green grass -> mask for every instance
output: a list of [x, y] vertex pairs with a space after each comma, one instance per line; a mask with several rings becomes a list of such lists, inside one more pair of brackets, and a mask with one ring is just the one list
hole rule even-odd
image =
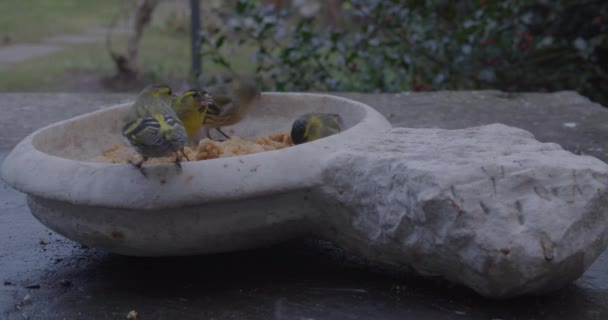
[[12, 42], [27, 42], [36, 41], [52, 35], [67, 33], [80, 33], [85, 29], [89, 27], [108, 25], [114, 16], [118, 14], [123, 6], [119, 0], [0, 0], [0, 36], [5, 35], [10, 36]]
[[[124, 0], [0, 0], [0, 37], [9, 35], [12, 43], [38, 42], [50, 36], [60, 34], [79, 34], [92, 27], [107, 26], [119, 13], [122, 19], [133, 14], [133, 3]], [[0, 72], [0, 91], [60, 91], [81, 90], [86, 84], [79, 84], [78, 79], [69, 76], [78, 73], [84, 73], [92, 79], [115, 74], [115, 67], [106, 49], [104, 44], [84, 44], [68, 46], [62, 51], [46, 56], [29, 60], [3, 68]], [[140, 50], [140, 62], [146, 80], [155, 81], [165, 79], [188, 79], [190, 72], [190, 42], [189, 35], [175, 32], [171, 33], [162, 28], [164, 24], [161, 20], [153, 22], [154, 27], [149, 27], [145, 32]], [[252, 50], [243, 50], [230, 56], [234, 69], [244, 72], [250, 72], [254, 69], [247, 61]], [[206, 75], [211, 75], [225, 70], [218, 66], [204, 60], [202, 69]], [[115, 34], [113, 49], [122, 53], [125, 47], [126, 36]]]
[[[103, 44], [87, 44], [69, 47], [63, 51], [43, 57], [22, 62], [3, 69], [0, 73], [0, 91], [72, 91], [74, 83], [66, 80], [70, 73], [77, 72], [91, 73], [100, 77], [112, 74], [115, 67]], [[144, 34], [140, 50], [140, 61], [142, 69], [146, 74], [148, 79], [156, 81], [168, 78], [175, 79], [188, 79], [190, 71], [190, 38], [186, 35], [180, 35], [170, 34], [156, 28], [152, 28]], [[237, 71], [246, 73], [254, 71], [248, 59], [251, 50], [244, 49], [230, 56], [233, 65]], [[218, 66], [204, 61], [203, 70], [205, 74], [211, 75], [225, 70]], [[122, 53], [125, 45], [125, 38], [113, 40], [113, 49]]]
[[26, 61], [9, 67], [4, 69], [0, 73], [0, 91], [56, 91], [61, 90], [63, 85], [62, 81], [57, 81], [62, 77], [66, 71], [78, 70], [89, 71], [95, 70], [99, 71], [108, 70], [111, 66], [111, 61], [108, 55], [103, 55], [100, 49], [101, 45], [80, 45], [54, 54], [39, 58]]

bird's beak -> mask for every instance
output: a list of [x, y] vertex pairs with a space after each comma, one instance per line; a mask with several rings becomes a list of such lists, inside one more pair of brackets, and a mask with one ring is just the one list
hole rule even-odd
[[213, 98], [211, 96], [207, 95], [201, 101], [199, 108], [199, 112], [203, 112], [207, 109], [209, 105], [213, 104], [214, 102]]
[[206, 111], [209, 105], [209, 104], [204, 101], [202, 101], [199, 105], [199, 112], [201, 112], [201, 113]]

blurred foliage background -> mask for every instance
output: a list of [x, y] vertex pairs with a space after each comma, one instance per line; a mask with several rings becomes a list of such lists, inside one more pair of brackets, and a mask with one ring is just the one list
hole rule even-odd
[[[126, 82], [115, 79], [116, 68], [103, 41], [71, 45], [55, 53], [9, 65], [0, 65], [0, 91], [95, 91], [104, 90], [133, 91], [148, 83], [161, 81], [182, 87], [213, 82], [214, 76], [225, 72], [256, 73], [265, 90], [290, 91], [339, 91], [384, 92], [480, 89], [499, 89], [507, 91], [540, 91], [575, 90], [608, 107], [608, 0], [522, 0], [508, 1], [474, 0], [451, 1], [445, 0], [201, 0], [201, 36], [203, 72], [192, 79], [190, 67], [190, 24], [189, 3], [185, 0], [159, 2], [140, 45], [141, 75]], [[2, 48], [21, 43], [45, 43], [45, 38], [62, 33], [81, 33], [91, 27], [113, 28], [112, 46], [121, 50], [127, 40], [135, 13], [135, 1], [119, 0], [100, 1], [86, 0], [3, 0], [0, 4], [0, 37], [0, 59]]]
[[[218, 11], [223, 18], [219, 23], [210, 23], [205, 26], [203, 37], [205, 59], [233, 70], [230, 56], [240, 50], [251, 51], [256, 72], [268, 90], [299, 90], [379, 92], [482, 89], [491, 88], [509, 91], [538, 91], [575, 90], [608, 106], [608, 23], [608, 1], [580, 1], [564, 0], [542, 1], [502, 1], [480, 0], [457, 1], [437, 0], [407, 0], [293, 1], [291, 7], [284, 9], [254, 1], [240, 0]], [[338, 17], [330, 15], [327, 6], [337, 5]]]

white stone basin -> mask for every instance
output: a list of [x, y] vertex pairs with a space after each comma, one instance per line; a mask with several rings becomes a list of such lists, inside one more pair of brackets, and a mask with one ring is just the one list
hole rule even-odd
[[36, 131], [19, 143], [4, 161], [0, 174], [6, 183], [28, 195], [28, 204], [34, 216], [48, 227], [74, 241], [120, 254], [140, 256], [193, 255], [257, 247], [304, 235], [322, 236], [379, 264], [406, 266], [420, 274], [439, 276], [467, 286], [487, 297], [503, 298], [532, 293], [541, 293], [562, 287], [579, 277], [608, 246], [608, 165], [593, 157], [575, 155], [552, 143], [540, 143], [527, 131], [498, 124], [457, 130], [392, 128], [385, 118], [369, 106], [347, 99], [326, 95], [286, 93], [264, 93], [260, 102], [261, 111], [252, 113], [247, 119], [232, 128], [239, 137], [252, 137], [288, 130], [293, 120], [302, 113], [314, 111], [340, 113], [348, 130], [327, 138], [280, 150], [235, 157], [183, 163], [183, 171], [179, 174], [173, 165], [146, 165], [147, 179], [128, 164], [110, 164], [83, 161], [99, 155], [106, 148], [123, 140], [120, 133], [126, 105], [120, 105], [58, 123]]
[[9, 185], [28, 194], [28, 203], [34, 216], [49, 228], [79, 243], [125, 255], [154, 256], [191, 255], [256, 247], [298, 236], [311, 230], [306, 218], [315, 212], [310, 190], [321, 183], [323, 161], [346, 141], [359, 139], [362, 135], [385, 131], [392, 127], [387, 120], [372, 108], [359, 102], [329, 95], [265, 93], [259, 105], [260, 110], [232, 128], [239, 137], [253, 137], [289, 130], [293, 121], [300, 114], [314, 111], [340, 113], [347, 129], [338, 135], [285, 149], [229, 158], [184, 162], [182, 173], [178, 173], [173, 165], [146, 165], [147, 179], [128, 164], [115, 164], [86, 162], [114, 144], [124, 142], [121, 135], [122, 119], [129, 104], [119, 105], [57, 123], [36, 131], [20, 142], [6, 159], [2, 168], [2, 177]]

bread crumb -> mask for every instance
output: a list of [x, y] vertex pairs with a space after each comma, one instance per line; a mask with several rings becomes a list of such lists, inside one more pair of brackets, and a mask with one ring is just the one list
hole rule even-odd
[[132, 310], [128, 312], [127, 317], [128, 320], [136, 320], [138, 315], [138, 313], [134, 310]]
[[[200, 140], [197, 146], [184, 148], [185, 157], [180, 154], [180, 161], [196, 161], [228, 157], [243, 155], [268, 151], [283, 149], [294, 145], [291, 139], [289, 132], [283, 132], [256, 138], [252, 140], [243, 139], [237, 136], [233, 136], [228, 140], [219, 142], [211, 140], [207, 138]], [[116, 144], [103, 151], [103, 154], [92, 159], [93, 162], [116, 163], [139, 162], [141, 158], [132, 147], [123, 145]], [[175, 155], [158, 158], [150, 158], [145, 164], [166, 164], [175, 162]]]

